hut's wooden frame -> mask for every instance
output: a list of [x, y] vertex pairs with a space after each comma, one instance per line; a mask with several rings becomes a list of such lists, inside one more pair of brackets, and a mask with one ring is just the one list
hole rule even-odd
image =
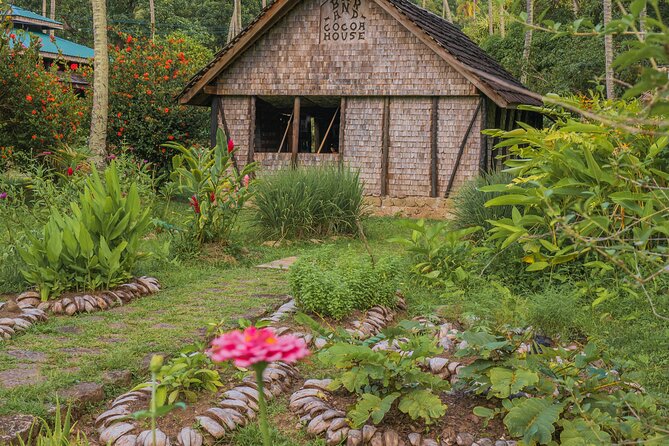
[[[342, 164], [356, 158], [357, 152], [347, 141], [347, 132], [352, 131], [350, 123], [360, 118], [360, 103], [368, 100], [373, 105], [378, 121], [378, 157], [374, 162], [367, 161], [365, 165], [375, 164], [379, 174], [370, 179], [369, 194], [385, 196], [397, 193], [427, 196], [435, 198], [449, 196], [464, 177], [499, 167], [499, 159], [493, 151], [494, 139], [479, 134], [481, 129], [490, 128], [512, 129], [521, 116], [527, 123], [539, 124], [539, 119], [535, 113], [517, 110], [518, 104], [540, 105], [536, 98], [461, 33], [406, 0], [368, 0], [398, 23], [424, 46], [428, 48], [473, 87], [472, 93], [462, 97], [437, 94], [405, 94], [401, 96], [325, 92], [323, 96], [333, 96], [339, 100], [339, 150], [335, 157], [321, 151], [326, 135], [315, 153], [307, 154], [299, 151], [301, 113], [306, 104], [310, 103], [313, 93], [288, 91], [284, 96], [293, 98], [292, 117], [285, 130], [283, 148], [277, 153], [255, 152], [258, 126], [255, 120], [258, 97], [268, 94], [263, 92], [238, 93], [216, 80], [232, 66], [271, 29], [301, 3], [315, 0], [277, 0], [268, 7], [203, 69], [191, 81], [178, 97], [181, 104], [212, 106], [212, 129], [223, 128], [228, 136], [244, 135], [245, 143], [242, 162], [258, 161], [264, 166], [294, 166], [329, 160]], [[424, 114], [419, 123], [427, 123], [425, 130], [426, 138], [420, 136], [425, 152], [421, 155], [420, 170], [413, 176], [401, 170], [396, 138], [402, 137], [402, 127], [397, 118], [410, 103], [415, 103]], [[456, 117], [462, 121], [454, 136], [447, 120], [453, 118], [453, 107], [465, 107]], [[445, 136], [458, 140], [451, 154], [445, 153], [442, 146]], [[233, 127], [226, 118], [225, 107], [234, 109], [237, 117]], [[409, 190], [417, 180], [411, 178], [424, 175], [426, 185]], [[401, 193], [395, 190], [401, 180], [406, 183]], [[477, 58], [482, 61], [480, 67], [474, 62]], [[477, 147], [472, 153], [472, 144]]]

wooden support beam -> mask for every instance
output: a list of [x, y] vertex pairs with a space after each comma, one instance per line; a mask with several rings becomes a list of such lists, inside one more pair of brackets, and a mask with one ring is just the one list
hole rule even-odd
[[339, 107], [335, 112], [330, 122], [324, 137], [317, 151], [317, 154], [320, 154], [325, 143], [329, 135], [336, 118], [338, 111], [339, 113]]
[[338, 150], [339, 154], [339, 162], [340, 166], [343, 166], [344, 158], [345, 133], [346, 123], [346, 104], [347, 102], [345, 97], [342, 97], [340, 104], [340, 117], [339, 140]]
[[432, 97], [431, 121], [430, 132], [431, 141], [430, 152], [430, 184], [431, 188], [430, 197], [438, 197], [438, 140], [439, 118], [439, 96]]
[[469, 136], [479, 113], [482, 107], [483, 96], [479, 101], [473, 116], [462, 140], [459, 149], [454, 166], [453, 166], [447, 187], [445, 193], [445, 197], [448, 197], [452, 189], [461, 160], [464, 153]]
[[216, 146], [216, 142], [217, 132], [220, 125], [219, 118], [220, 114], [219, 111], [221, 104], [221, 99], [215, 96], [212, 98], [211, 107], [210, 134], [210, 148]]
[[249, 129], [249, 140], [247, 156], [247, 164], [254, 161], [255, 142], [256, 108], [256, 96], [249, 96], [249, 114], [250, 118]]
[[294, 98], [293, 118], [292, 125], [291, 154], [291, 165], [295, 168], [297, 166], [298, 156], [299, 142], [300, 124], [300, 107], [301, 101], [299, 95]]
[[388, 179], [389, 164], [390, 128], [390, 98], [384, 96], [382, 122], [382, 133], [381, 180], [381, 196], [387, 196], [389, 191], [389, 177]]

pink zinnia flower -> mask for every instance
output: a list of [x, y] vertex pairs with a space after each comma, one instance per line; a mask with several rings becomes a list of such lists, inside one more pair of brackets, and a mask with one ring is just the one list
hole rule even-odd
[[4, 192], [0, 193], [0, 199], [4, 200], [4, 198], [5, 200], [8, 196], [7, 192]]
[[242, 332], [237, 330], [224, 334], [213, 340], [210, 352], [212, 359], [219, 362], [233, 360], [236, 366], [247, 368], [259, 363], [267, 363], [275, 361], [282, 361], [288, 363], [293, 363], [310, 354], [303, 339], [290, 335], [276, 336], [272, 329], [266, 328], [259, 329], [252, 326], [247, 328]]

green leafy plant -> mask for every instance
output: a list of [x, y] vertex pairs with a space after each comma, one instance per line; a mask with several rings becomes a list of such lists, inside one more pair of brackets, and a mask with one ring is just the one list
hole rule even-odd
[[386, 350], [374, 351], [370, 346], [346, 343], [336, 343], [319, 354], [319, 359], [324, 365], [335, 367], [341, 371], [338, 377], [332, 382], [330, 389], [336, 390], [342, 387], [358, 396], [358, 401], [348, 414], [352, 427], [359, 428], [371, 419], [374, 424], [380, 423], [391, 409], [395, 407], [415, 420], [421, 419], [428, 425], [445, 414], [446, 408], [437, 393], [449, 388], [448, 382], [422, 370], [420, 366], [424, 359], [440, 352], [430, 336], [412, 335], [407, 342], [399, 342], [400, 351]]
[[[453, 206], [451, 212], [451, 222], [453, 229], [461, 229], [471, 227], [480, 227], [487, 231], [490, 227], [489, 220], [498, 220], [511, 216], [512, 206], [504, 206], [486, 207], [485, 203], [501, 193], [486, 192], [480, 189], [483, 187], [495, 184], [503, 184], [511, 182], [513, 176], [506, 172], [495, 171], [490, 173], [484, 173], [477, 177], [464, 183], [458, 190], [456, 194], [453, 198]], [[474, 235], [480, 237], [484, 236], [484, 232], [482, 231]]]
[[[179, 401], [184, 400], [191, 403], [197, 400], [197, 392], [205, 390], [214, 393], [224, 384], [220, 381], [220, 375], [210, 358], [198, 345], [191, 345], [181, 349], [178, 356], [161, 365], [155, 372], [157, 383], [155, 391], [155, 403], [158, 408], [168, 405], [172, 405]], [[152, 386], [152, 381], [138, 385], [135, 389], [143, 388]]]
[[411, 231], [411, 235], [407, 237], [395, 237], [390, 240], [406, 247], [412, 262], [411, 271], [421, 283], [433, 285], [445, 285], [449, 286], [465, 281], [469, 276], [469, 272], [477, 254], [483, 251], [485, 247], [477, 247], [470, 237], [483, 229], [479, 227], [470, 227], [454, 230], [450, 229], [447, 223], [439, 223], [427, 224], [423, 219], [416, 221], [407, 221], [402, 224]]
[[136, 388], [151, 387], [151, 391], [150, 406], [148, 410], [142, 410], [132, 413], [128, 418], [139, 420], [149, 418], [151, 424], [152, 444], [156, 445], [157, 419], [176, 409], [185, 409], [186, 405], [182, 402], [178, 402], [173, 404], [159, 404], [159, 400], [161, 397], [159, 390], [161, 385], [158, 382], [158, 376], [164, 365], [164, 357], [160, 355], [153, 355], [149, 365], [149, 369], [151, 373], [151, 381], [147, 384], [139, 386]]
[[488, 398], [501, 401], [501, 407], [492, 409], [480, 406], [474, 409], [475, 414], [487, 419], [500, 416], [512, 436], [522, 438], [524, 444], [579, 444], [609, 444], [629, 441], [661, 444], [666, 435], [661, 421], [664, 414], [656, 400], [622, 378], [618, 372], [611, 369], [594, 344], [588, 344], [583, 351], [570, 351], [560, 348], [549, 348], [535, 342], [531, 332], [501, 336], [488, 333], [468, 331], [461, 335], [467, 346], [455, 355], [462, 357], [476, 357], [475, 361], [463, 369], [459, 376], [466, 385]]
[[289, 279], [294, 296], [299, 307], [305, 311], [340, 319], [356, 310], [364, 310], [376, 305], [395, 306], [397, 286], [398, 288], [399, 266], [397, 261], [388, 257], [379, 259], [374, 265], [368, 257], [346, 251], [342, 253], [336, 253], [331, 249], [323, 249], [318, 254], [302, 256], [289, 270]]
[[217, 144], [212, 149], [192, 147], [188, 148], [176, 143], [164, 144], [180, 153], [173, 158], [171, 180], [178, 184], [180, 191], [188, 196], [193, 212], [191, 223], [191, 234], [198, 244], [215, 241], [227, 241], [237, 217], [245, 204], [253, 195], [253, 183], [250, 178], [257, 169], [257, 163], [247, 163], [242, 170], [238, 170], [233, 161], [234, 145], [231, 140], [227, 140], [220, 128], [217, 135]]
[[[486, 207], [511, 206], [515, 208], [510, 217], [491, 221], [490, 240], [497, 242], [502, 249], [516, 242], [522, 245], [528, 271], [540, 271], [581, 258], [594, 268], [606, 267], [601, 261], [613, 260], [634, 275], [638, 274], [637, 268], [660, 266], [667, 240], [667, 220], [669, 200], [665, 192], [669, 178], [667, 174], [669, 138], [644, 132], [619, 131], [605, 124], [586, 121], [580, 122], [563, 113], [556, 113], [556, 123], [547, 129], [537, 129], [527, 126], [508, 132], [495, 131], [490, 134], [503, 138], [498, 147], [508, 147], [510, 156], [506, 161], [507, 171], [515, 177], [512, 182], [482, 187], [483, 191], [501, 194], [485, 203]], [[641, 110], [638, 102], [607, 102], [595, 99], [590, 106], [598, 108], [600, 113], [613, 119], [622, 114]]]
[[78, 201], [71, 203], [71, 215], [64, 215], [53, 207], [49, 219], [38, 236], [28, 235], [30, 243], [19, 251], [26, 264], [23, 274], [28, 282], [38, 286], [43, 301], [67, 289], [95, 289], [114, 286], [130, 278], [135, 263], [140, 256], [139, 243], [149, 224], [149, 209], [142, 209], [136, 185], [132, 183], [126, 195], [121, 190], [116, 166], [113, 162], [104, 172], [104, 184], [95, 168], [87, 179]]
[[284, 238], [298, 238], [321, 237], [339, 234], [354, 234], [358, 232], [358, 223], [365, 215], [362, 184], [357, 173], [347, 169], [333, 166], [307, 167], [295, 169], [284, 169], [272, 174], [265, 175], [259, 180], [254, 202], [256, 209], [254, 219], [256, 224], [267, 237]]
[[32, 425], [29, 436], [30, 440], [27, 444], [22, 437], [18, 437], [18, 444], [22, 446], [88, 446], [89, 443], [84, 433], [78, 430], [75, 431], [76, 422], [72, 423], [71, 409], [69, 405], [64, 415], [59, 401], [57, 399], [55, 407], [55, 414], [53, 423], [48, 423], [45, 419], [40, 419], [40, 426], [36, 436], [32, 435], [37, 425]]

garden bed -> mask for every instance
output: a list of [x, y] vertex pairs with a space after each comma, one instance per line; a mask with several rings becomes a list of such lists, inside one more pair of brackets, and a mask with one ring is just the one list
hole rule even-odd
[[39, 321], [44, 321], [48, 318], [47, 313], [70, 316], [84, 312], [88, 313], [105, 310], [118, 306], [124, 305], [136, 298], [157, 293], [161, 288], [156, 278], [146, 277], [139, 277], [133, 281], [119, 286], [110, 290], [87, 293], [73, 292], [66, 293], [55, 299], [43, 302], [36, 291], [27, 291], [20, 294], [15, 298], [11, 299], [0, 306], [0, 340], [9, 340], [18, 333], [26, 330]]

